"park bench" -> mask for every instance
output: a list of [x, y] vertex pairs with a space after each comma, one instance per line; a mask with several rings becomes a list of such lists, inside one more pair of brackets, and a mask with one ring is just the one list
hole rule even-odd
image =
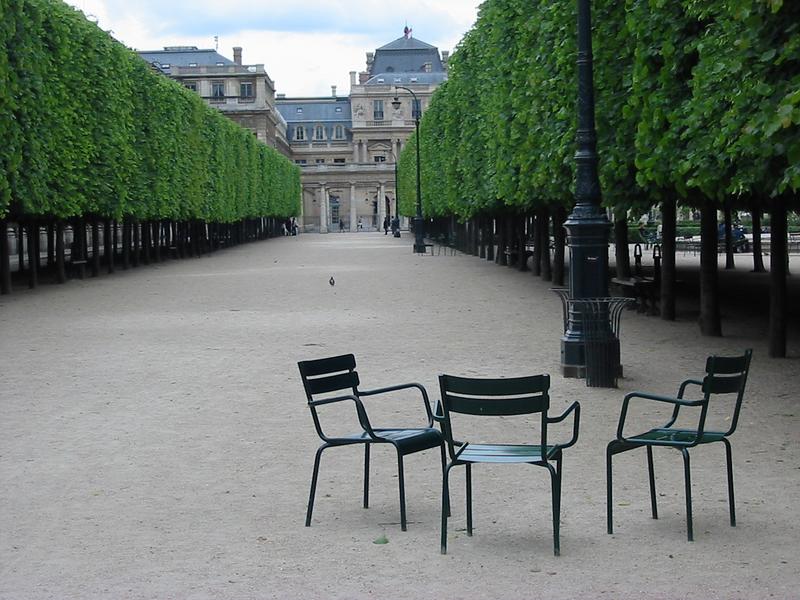
[[618, 286], [620, 293], [625, 297], [634, 299], [637, 312], [644, 313], [651, 315], [657, 315], [658, 311], [659, 287], [656, 281], [652, 278], [640, 276], [636, 276], [629, 278], [621, 278], [615, 277], [611, 279], [611, 283]]

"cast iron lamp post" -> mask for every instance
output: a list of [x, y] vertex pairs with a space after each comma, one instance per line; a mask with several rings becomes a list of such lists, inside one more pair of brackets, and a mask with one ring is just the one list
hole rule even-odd
[[[414, 252], [422, 254], [426, 253], [424, 242], [421, 189], [420, 168], [420, 138], [419, 129], [421, 106], [414, 92], [409, 88], [402, 86], [395, 86], [396, 90], [402, 89], [408, 91], [412, 96], [417, 109], [415, 112], [416, 150], [416, 214], [413, 220], [415, 236]], [[395, 110], [399, 109], [401, 105], [399, 98], [395, 95], [392, 105]]]
[[[608, 241], [610, 224], [601, 206], [601, 193], [598, 172], [598, 158], [596, 149], [595, 108], [594, 103], [590, 0], [578, 0], [578, 19], [577, 23], [578, 49], [577, 59], [578, 73], [578, 118], [576, 162], [576, 203], [564, 226], [567, 231], [570, 253], [569, 298], [576, 300], [588, 298], [604, 298], [608, 296]], [[587, 307], [578, 303], [569, 303], [567, 328], [561, 342], [561, 359], [562, 373], [567, 377], [584, 377], [586, 363], [585, 334], [583, 327], [583, 312]], [[598, 319], [605, 347], [617, 343], [609, 327], [602, 327], [603, 320], [608, 325], [607, 315], [598, 314], [593, 316]]]

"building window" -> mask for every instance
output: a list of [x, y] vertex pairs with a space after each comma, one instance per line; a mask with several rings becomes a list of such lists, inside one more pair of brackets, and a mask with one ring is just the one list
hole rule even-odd
[[300, 165], [304, 165], [308, 162], [307, 161], [306, 159], [296, 159], [294, 163]]
[[190, 62], [189, 65], [189, 67], [196, 67], [199, 65], [195, 62]]
[[374, 162], [378, 163], [382, 163], [386, 162], [386, 157], [384, 156], [375, 156], [374, 158]]
[[421, 101], [417, 99], [412, 99], [412, 118], [416, 119], [417, 117], [421, 118], [422, 112], [421, 105]]
[[224, 82], [220, 81], [212, 81], [212, 91], [211, 95], [213, 100], [224, 100], [225, 96], [225, 86]]
[[240, 84], [240, 97], [243, 98], [252, 99], [254, 96], [254, 86], [252, 81], [241, 81]]
[[342, 125], [336, 125], [335, 127], [334, 134], [334, 138], [338, 140], [340, 140], [344, 139], [344, 129]]
[[321, 125], [316, 125], [314, 131], [314, 139], [317, 140], [325, 140], [325, 131], [323, 126]]
[[373, 100], [373, 110], [374, 120], [379, 121], [384, 119], [383, 100]]
[[345, 164], [345, 159], [343, 158], [334, 158], [333, 161], [336, 164]]
[[338, 106], [335, 108], [335, 112], [340, 113], [342, 112], [342, 107]]
[[296, 109], [296, 113], [301, 114], [303, 113], [303, 108], [301, 107], [297, 107]]
[[197, 82], [195, 81], [188, 81], [184, 83], [184, 86], [188, 89], [194, 92], [197, 92]]
[[315, 160], [316, 164], [323, 164], [325, 163], [325, 159], [323, 158], [318, 158], [316, 159]]
[[305, 138], [305, 131], [303, 127], [299, 126], [295, 128], [295, 134], [294, 139], [297, 141], [303, 141]]

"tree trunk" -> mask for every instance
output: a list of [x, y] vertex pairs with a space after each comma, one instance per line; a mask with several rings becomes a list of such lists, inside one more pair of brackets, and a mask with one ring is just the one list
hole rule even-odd
[[25, 236], [25, 229], [21, 219], [18, 223], [17, 232], [17, 244], [18, 266], [18, 272], [21, 276], [25, 271], [25, 246], [24, 242]]
[[781, 202], [782, 198], [775, 198], [773, 202], [771, 213], [770, 234], [770, 307], [769, 330], [769, 357], [785, 358], [787, 341], [787, 263], [788, 256], [787, 237], [787, 215], [786, 204]]
[[624, 212], [621, 217], [615, 218], [614, 225], [615, 252], [616, 272], [617, 279], [629, 279], [631, 276], [630, 251], [628, 239], [628, 229], [627, 216]]
[[157, 263], [162, 261], [161, 248], [161, 220], [156, 220], [152, 222], [152, 237], [154, 252], [154, 259]]
[[497, 255], [495, 261], [501, 266], [505, 266], [508, 264], [506, 251], [507, 247], [506, 226], [506, 216], [502, 216], [497, 220], [498, 240]]
[[496, 220], [494, 216], [489, 216], [486, 220], [486, 225], [485, 229], [486, 233], [486, 260], [495, 262], [495, 226]]
[[131, 262], [134, 267], [138, 267], [140, 262], [140, 250], [141, 246], [140, 241], [140, 224], [138, 219], [132, 219], [130, 224], [132, 228], [132, 243]]
[[56, 221], [55, 232], [55, 255], [56, 279], [59, 284], [65, 283], [67, 279], [65, 262], [65, 239], [64, 222], [60, 219]]
[[526, 249], [526, 223], [529, 219], [525, 214], [514, 218], [518, 250], [518, 271], [528, 271]]
[[674, 321], [676, 314], [676, 296], [675, 292], [676, 270], [676, 231], [677, 225], [676, 202], [673, 197], [663, 201], [661, 209], [662, 217], [661, 248], [660, 302], [661, 316], [664, 320]]
[[104, 224], [104, 257], [107, 268], [107, 272], [110, 274], [114, 272], [114, 249], [112, 227], [111, 219], [105, 219]]
[[100, 267], [100, 233], [99, 222], [97, 218], [93, 218], [91, 227], [92, 233], [92, 250], [91, 271], [92, 277], [96, 277], [99, 275]]
[[55, 250], [54, 245], [55, 241], [54, 222], [50, 221], [47, 225], [47, 267], [49, 268], [53, 266], [55, 262]]
[[76, 277], [81, 280], [85, 278], [86, 272], [86, 229], [84, 220], [81, 216], [73, 221], [73, 240], [70, 261]]
[[123, 270], [128, 270], [131, 265], [131, 222], [129, 217], [125, 217], [122, 223], [122, 266]]
[[484, 216], [477, 219], [478, 231], [478, 257], [482, 259], [486, 259], [487, 243], [487, 221]]
[[761, 273], [766, 272], [763, 261], [761, 231], [761, 214], [762, 210], [760, 204], [757, 200], [752, 200], [750, 204], [750, 211], [752, 219], [752, 237], [753, 267], [753, 272]]
[[10, 250], [8, 236], [8, 225], [6, 219], [0, 219], [0, 294], [5, 295], [11, 293]]
[[39, 232], [38, 224], [34, 219], [28, 223], [27, 230], [28, 267], [28, 286], [32, 289], [37, 287], [38, 283], [38, 230]]
[[701, 212], [701, 259], [700, 282], [700, 327], [702, 335], [711, 336], [721, 336], [722, 332], [719, 305], [718, 276], [718, 242], [717, 209], [714, 203], [707, 199], [703, 201]]
[[558, 287], [565, 287], [565, 251], [566, 233], [563, 226], [567, 216], [565, 207], [559, 205], [555, 210], [553, 216], [554, 247], [553, 268], [553, 284]]
[[543, 244], [541, 222], [541, 210], [537, 209], [534, 213], [533, 218], [533, 251], [531, 271], [533, 276], [540, 277], [541, 275], [541, 271], [543, 248]]
[[141, 253], [141, 257], [143, 265], [149, 265], [151, 257], [151, 227], [149, 221], [146, 220], [141, 223], [141, 244], [142, 248]]
[[727, 201], [724, 208], [724, 229], [725, 243], [726, 263], [725, 270], [735, 269], [734, 250], [732, 232], [732, 209]]
[[549, 230], [550, 214], [550, 210], [548, 206], [544, 206], [540, 209], [541, 227], [541, 235], [540, 233], [542, 251], [541, 252], [541, 278], [545, 281], [552, 281], [553, 277], [553, 272], [550, 251], [550, 234]]

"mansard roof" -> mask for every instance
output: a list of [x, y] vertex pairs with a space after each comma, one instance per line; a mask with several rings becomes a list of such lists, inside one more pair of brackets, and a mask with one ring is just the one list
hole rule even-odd
[[369, 70], [371, 77], [381, 73], [421, 73], [426, 71], [426, 64], [430, 64], [430, 72], [439, 73], [444, 73], [445, 69], [437, 48], [415, 38], [407, 37], [402, 37], [376, 50], [374, 60]]
[[152, 51], [143, 51], [137, 52], [145, 61], [168, 73], [172, 65], [176, 67], [234, 65], [233, 61], [223, 56], [213, 49], [199, 49], [193, 46], [167, 47], [162, 50]]

